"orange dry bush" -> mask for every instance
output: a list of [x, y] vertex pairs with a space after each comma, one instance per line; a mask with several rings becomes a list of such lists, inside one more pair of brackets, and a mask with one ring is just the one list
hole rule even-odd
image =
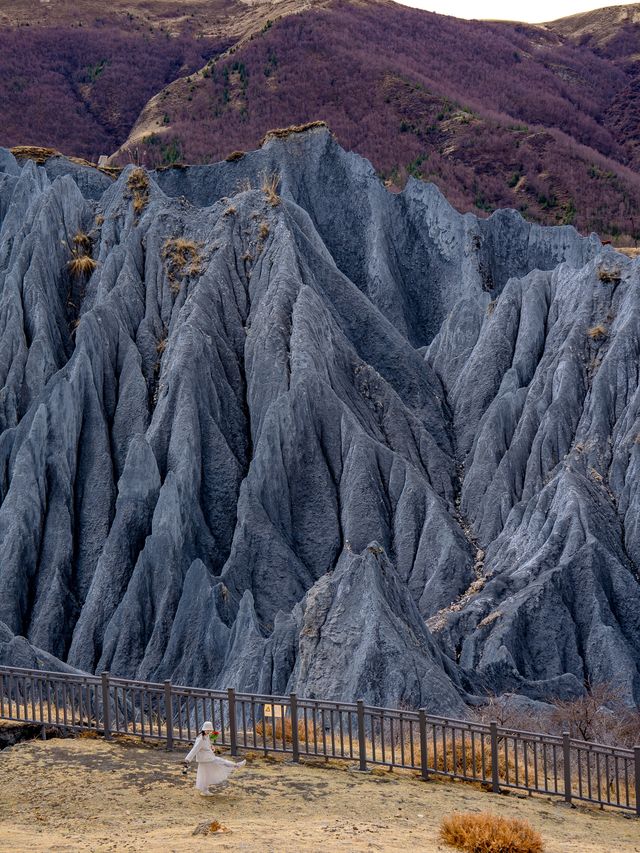
[[606, 327], [602, 324], [597, 324], [597, 325], [588, 329], [587, 334], [590, 339], [596, 341], [603, 339], [607, 336], [607, 331]]
[[541, 836], [528, 822], [518, 819], [503, 818], [490, 813], [460, 814], [456, 813], [445, 817], [440, 826], [440, 838], [446, 843], [468, 853], [542, 853], [544, 848]]
[[149, 201], [149, 181], [146, 172], [141, 168], [134, 168], [131, 172], [127, 180], [127, 185], [132, 194], [133, 200], [133, 209], [135, 214], [138, 215], [144, 210]]
[[618, 283], [621, 279], [621, 273], [620, 269], [612, 268], [600, 267], [598, 271], [598, 276], [599, 280], [603, 283]]
[[261, 146], [270, 139], [275, 138], [280, 139], [288, 137], [289, 135], [301, 133], [311, 129], [320, 128], [327, 128], [327, 125], [325, 121], [318, 120], [299, 125], [294, 125], [284, 128], [272, 129], [267, 132], [261, 142]]
[[235, 162], [241, 160], [245, 156], [245, 152], [240, 150], [233, 151], [225, 158], [227, 162]]
[[97, 265], [95, 260], [88, 255], [80, 254], [73, 252], [73, 256], [67, 265], [70, 273], [77, 278], [81, 278], [90, 275]]
[[[263, 733], [268, 745], [270, 741], [273, 742], [274, 730], [272, 722], [268, 721], [258, 721], [255, 727], [257, 737], [263, 739]], [[292, 743], [292, 727], [291, 720], [287, 718], [284, 721], [284, 736], [285, 742]], [[282, 742], [283, 736], [283, 724], [281, 719], [275, 720], [275, 738], [277, 742]], [[305, 734], [304, 723], [301, 719], [298, 723], [298, 737], [299, 741], [305, 741]]]
[[280, 197], [277, 192], [280, 181], [280, 176], [276, 173], [263, 176], [262, 187], [261, 187], [268, 204], [274, 207], [280, 204]]
[[[473, 747], [468, 737], [463, 748], [460, 738], [456, 739], [455, 756], [452, 740], [447, 736], [446, 748], [443, 750], [441, 739], [437, 739], [435, 755], [431, 738], [428, 742], [427, 753], [427, 766], [441, 773], [455, 773], [460, 776], [473, 777], [479, 781], [483, 781], [483, 756], [481, 743], [477, 740]], [[507, 767], [510, 774], [515, 774], [515, 763], [512, 749], [509, 750], [508, 760], [505, 760], [504, 750], [500, 747], [498, 758], [498, 767], [500, 778], [506, 778]], [[489, 744], [486, 739], [484, 753], [484, 776], [488, 781], [491, 777], [491, 757]], [[421, 751], [419, 745], [414, 742], [413, 749], [413, 758], [414, 766], [419, 767], [421, 762]], [[519, 770], [520, 774], [524, 773], [524, 760], [521, 751], [519, 757]], [[411, 756], [411, 748], [409, 743], [405, 743], [405, 755], [408, 761]], [[533, 759], [531, 757], [528, 763], [533, 774]]]

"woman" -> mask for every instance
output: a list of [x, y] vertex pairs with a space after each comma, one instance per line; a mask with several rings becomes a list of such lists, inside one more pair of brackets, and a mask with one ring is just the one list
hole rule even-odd
[[235, 763], [227, 760], [214, 754], [210, 737], [210, 733], [214, 730], [211, 722], [207, 721], [203, 723], [201, 732], [197, 737], [192, 748], [184, 760], [185, 766], [195, 758], [198, 766], [195, 787], [205, 796], [213, 795], [209, 790], [209, 786], [223, 783], [234, 770], [245, 765], [245, 760]]

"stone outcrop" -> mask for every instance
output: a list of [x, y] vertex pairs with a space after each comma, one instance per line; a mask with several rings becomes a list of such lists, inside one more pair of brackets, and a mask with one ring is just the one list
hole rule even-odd
[[88, 167], [58, 159], [20, 167], [6, 151], [0, 157], [0, 612], [3, 661], [17, 641], [75, 669], [240, 689], [426, 706], [436, 713], [464, 713], [464, 703], [488, 691], [516, 690], [534, 699], [577, 694], [590, 681], [614, 681], [631, 703], [640, 701], [640, 606], [637, 471], [640, 453], [639, 266], [568, 227], [542, 229], [505, 210], [483, 220], [457, 214], [435, 188], [412, 180], [401, 195], [388, 194], [367, 162], [342, 150], [324, 128], [274, 140], [234, 162], [145, 173], [128, 166], [116, 181]]

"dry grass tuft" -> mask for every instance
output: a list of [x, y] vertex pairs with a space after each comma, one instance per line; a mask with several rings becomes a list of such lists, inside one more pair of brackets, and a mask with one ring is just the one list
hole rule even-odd
[[281, 200], [277, 192], [280, 181], [280, 175], [273, 173], [269, 175], [265, 174], [263, 177], [261, 188], [265, 196], [267, 203], [273, 207], [279, 205]]
[[[258, 721], [256, 724], [256, 734], [259, 738], [263, 738], [263, 733], [267, 743], [267, 747], [273, 742], [274, 732], [274, 728], [271, 721]], [[292, 724], [290, 719], [285, 718], [284, 723], [284, 738], [287, 743], [292, 743]], [[282, 742], [283, 736], [283, 724], [281, 719], [276, 719], [275, 724], [275, 735], [276, 741]], [[298, 723], [298, 738], [301, 743], [306, 740], [304, 721], [301, 719]]]
[[617, 247], [616, 251], [621, 253], [631, 258], [635, 258], [640, 256], [640, 248], [634, 247]]
[[86, 254], [90, 254], [92, 249], [92, 240], [85, 232], [77, 232], [72, 239], [73, 244], [77, 251]]
[[621, 279], [621, 270], [617, 268], [612, 268], [600, 267], [598, 270], [598, 278], [603, 283], [618, 283]]
[[96, 261], [88, 255], [77, 254], [67, 264], [70, 273], [75, 277], [84, 277], [90, 275], [96, 267]]
[[156, 349], [157, 353], [161, 355], [165, 350], [167, 345], [167, 339], [165, 338], [161, 338], [158, 342], [156, 346]]
[[490, 813], [462, 814], [457, 813], [445, 817], [441, 823], [440, 836], [442, 841], [467, 853], [542, 853], [544, 848], [541, 836], [526, 820], [504, 818]]
[[98, 227], [102, 226], [105, 220], [104, 216], [102, 215], [97, 215], [95, 218], [95, 225]]
[[266, 240], [270, 233], [270, 228], [268, 222], [262, 221], [260, 225], [259, 232], [259, 236], [262, 241]]
[[606, 327], [602, 324], [598, 324], [592, 327], [587, 330], [587, 334], [590, 339], [596, 341], [602, 340], [607, 337], [608, 332]]
[[196, 242], [180, 237], [167, 239], [163, 245], [162, 256], [167, 265], [167, 273], [171, 290], [176, 295], [181, 289], [181, 280], [185, 277], [195, 277], [202, 272], [202, 260], [199, 253], [199, 246]]
[[234, 150], [224, 159], [228, 162], [236, 162], [240, 160], [244, 157], [246, 152], [239, 150]]
[[305, 132], [312, 129], [329, 127], [325, 121], [318, 120], [298, 125], [294, 125], [284, 128], [278, 128], [269, 130], [264, 136], [261, 142], [261, 146], [271, 139], [283, 139], [291, 135]]
[[133, 209], [135, 214], [138, 215], [145, 209], [149, 201], [149, 180], [145, 171], [141, 168], [134, 168], [130, 174], [127, 181], [127, 186], [132, 195], [133, 201]]
[[229, 206], [224, 212], [223, 216], [232, 216], [236, 214], [236, 208], [233, 206]]
[[63, 156], [60, 152], [54, 149], [44, 147], [23, 145], [24, 146], [15, 146], [10, 149], [12, 154], [19, 160], [30, 159], [40, 165], [44, 164], [49, 158]]
[[90, 256], [91, 246], [91, 239], [85, 234], [80, 232], [73, 237], [74, 246], [71, 250], [72, 258], [67, 262], [67, 267], [71, 275], [75, 278], [84, 278], [89, 276], [97, 266], [96, 261]]

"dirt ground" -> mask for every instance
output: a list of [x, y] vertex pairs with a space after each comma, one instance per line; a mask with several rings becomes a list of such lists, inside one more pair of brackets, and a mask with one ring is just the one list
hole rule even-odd
[[[552, 800], [490, 794], [466, 784], [433, 781], [426, 783], [409, 774], [388, 773], [379, 769], [365, 775], [350, 772], [346, 766], [328, 766], [322, 763], [293, 766], [282, 761], [250, 755], [246, 766], [233, 775], [227, 788], [206, 799], [194, 791], [195, 768], [185, 778], [181, 774], [182, 749], [167, 753], [162, 747], [129, 740], [108, 743], [101, 739], [78, 738], [23, 742], [0, 753], [0, 851], [54, 851], [60, 853], [67, 851], [259, 851], [263, 853], [292, 853], [300, 851], [451, 851], [437, 838], [441, 817], [453, 811], [486, 811], [528, 819], [543, 835], [546, 853], [640, 853], [640, 822], [616, 814], [583, 808], [572, 809]], [[192, 835], [197, 826], [216, 819], [231, 831], [214, 835]]]

